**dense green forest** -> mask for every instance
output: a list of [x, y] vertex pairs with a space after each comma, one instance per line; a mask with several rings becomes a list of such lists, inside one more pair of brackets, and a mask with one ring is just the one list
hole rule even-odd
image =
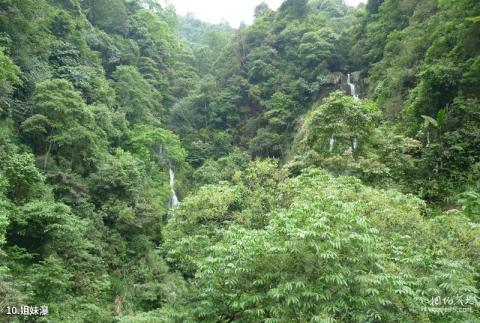
[[[480, 2], [476, 0], [370, 0], [357, 8], [346, 6], [342, 0], [286, 0], [276, 12], [263, 3], [256, 8], [254, 24], [234, 29], [227, 24], [211, 25], [190, 16], [180, 17], [171, 6], [163, 6], [154, 0], [0, 0], [0, 309], [0, 321], [25, 322], [480, 322]], [[24, 306], [48, 306], [48, 315], [19, 315]]]

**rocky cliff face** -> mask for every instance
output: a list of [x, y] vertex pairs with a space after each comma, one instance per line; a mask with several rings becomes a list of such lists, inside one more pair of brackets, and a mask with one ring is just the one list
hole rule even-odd
[[[355, 83], [357, 90], [357, 94], [361, 97], [363, 97], [367, 91], [368, 83], [368, 78], [364, 77], [361, 71], [356, 71], [351, 73], [351, 79], [353, 83]], [[329, 79], [329, 83], [333, 85], [338, 86], [340, 90], [344, 91], [350, 95], [350, 88], [347, 82], [348, 75], [340, 72], [332, 73]]]

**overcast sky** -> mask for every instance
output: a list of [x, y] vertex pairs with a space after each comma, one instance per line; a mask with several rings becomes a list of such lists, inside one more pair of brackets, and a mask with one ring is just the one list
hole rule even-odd
[[[192, 13], [199, 19], [207, 22], [218, 23], [225, 19], [228, 22], [234, 27], [238, 27], [241, 21], [243, 21], [249, 24], [253, 19], [254, 8], [262, 2], [263, 0], [169, 0], [176, 8], [177, 12], [181, 15], [185, 15], [188, 13]], [[264, 0], [272, 9], [277, 9], [284, 0]], [[357, 6], [360, 2], [364, 2], [367, 0], [345, 0], [348, 5]]]

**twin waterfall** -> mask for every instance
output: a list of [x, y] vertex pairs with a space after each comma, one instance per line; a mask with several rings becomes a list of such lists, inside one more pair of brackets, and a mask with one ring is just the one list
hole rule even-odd
[[[173, 163], [169, 162], [169, 170], [170, 186], [171, 196], [169, 204], [169, 208], [173, 209], [178, 207], [180, 203], [176, 194], [174, 186], [175, 182], [175, 176], [174, 172], [172, 168], [172, 164]], [[354, 83], [352, 83], [351, 77], [351, 73], [348, 73], [347, 82], [348, 86], [350, 87], [350, 91], [352, 96], [355, 100], [359, 99], [359, 98], [356, 92], [356, 88]], [[358, 148], [358, 142], [357, 138], [354, 138], [351, 146], [349, 150], [351, 154]], [[335, 139], [333, 134], [329, 141], [329, 152], [333, 151], [336, 140]]]
[[[351, 77], [351, 73], [348, 73], [347, 78], [347, 83], [350, 88], [350, 92], [352, 96], [355, 100], [358, 100], [359, 98], [356, 92], [356, 89], [355, 85], [352, 81]], [[349, 152], [352, 156], [355, 150], [357, 150], [358, 146], [358, 139], [354, 138], [349, 148]], [[329, 147], [328, 151], [331, 152], [333, 151], [335, 143], [336, 142], [333, 133], [329, 141]]]
[[172, 210], [173, 209], [178, 207], [180, 203], [177, 196], [174, 188], [175, 178], [174, 172], [172, 168], [172, 164], [169, 160], [169, 170], [170, 186], [171, 196], [169, 204], [169, 206]]

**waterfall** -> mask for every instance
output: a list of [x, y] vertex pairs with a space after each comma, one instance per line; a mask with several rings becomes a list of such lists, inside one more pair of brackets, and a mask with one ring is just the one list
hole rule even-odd
[[356, 93], [356, 88], [354, 83], [352, 83], [351, 78], [351, 73], [348, 73], [347, 82], [347, 83], [349, 86], [351, 91], [351, 95], [352, 95], [354, 99], [358, 99], [358, 95]]
[[[354, 83], [352, 82], [351, 77], [351, 73], [348, 73], [347, 82], [350, 88], [352, 97], [356, 100], [360, 99], [359, 98], [356, 92], [356, 88]], [[357, 138], [354, 138], [353, 141], [352, 145], [349, 150], [349, 153], [353, 155], [353, 153], [358, 147], [358, 142]]]
[[334, 135], [332, 135], [329, 141], [329, 152], [332, 152], [334, 147], [335, 141], [334, 137], [332, 136]]
[[180, 203], [177, 196], [174, 188], [175, 176], [174, 172], [172, 168], [172, 164], [169, 160], [169, 174], [170, 182], [171, 198], [169, 204], [170, 208], [173, 208], [171, 209], [178, 207]]

